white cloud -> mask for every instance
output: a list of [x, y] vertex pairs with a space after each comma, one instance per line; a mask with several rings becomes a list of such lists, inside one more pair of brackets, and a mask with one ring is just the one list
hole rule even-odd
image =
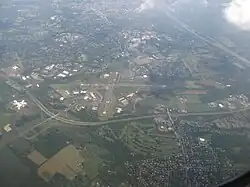
[[146, 10], [151, 9], [155, 7], [155, 0], [145, 0], [140, 6], [137, 10], [139, 12], [141, 12]]
[[227, 21], [235, 25], [241, 29], [244, 30], [249, 30], [250, 32], [250, 0], [231, 0], [231, 1], [226, 7], [224, 10], [224, 15]]

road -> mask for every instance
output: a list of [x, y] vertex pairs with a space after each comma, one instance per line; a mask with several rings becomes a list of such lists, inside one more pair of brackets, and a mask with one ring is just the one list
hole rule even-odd
[[[119, 83], [114, 85], [113, 84], [114, 88], [119, 87], [137, 87], [135, 88], [140, 87], [157, 87], [162, 88], [166, 87], [166, 85], [160, 84], [141, 84], [125, 83]], [[96, 87], [100, 86], [107, 87], [108, 84], [99, 83], [97, 84], [87, 84], [81, 83], [81, 86], [89, 86]]]
[[8, 144], [14, 141], [18, 138], [22, 137], [26, 137], [25, 136], [30, 130], [35, 129], [35, 128], [40, 126], [52, 119], [53, 119], [61, 113], [57, 113], [59, 114], [56, 114], [46, 119], [40, 123], [32, 126], [27, 126], [25, 125], [21, 128], [17, 130], [15, 130], [15, 129], [8, 133], [7, 136], [3, 136], [0, 142], [0, 150], [2, 149]]
[[[35, 125], [30, 126], [29, 124], [27, 127], [26, 123], [22, 128], [17, 129], [13, 129], [12, 131], [7, 134], [7, 136], [3, 136], [0, 142], [0, 150], [1, 150], [8, 144], [14, 141], [18, 138], [23, 137], [27, 139], [32, 139], [34, 138], [52, 126], [50, 125], [47, 127], [38, 132], [31, 137], [26, 137], [27, 133], [36, 128], [45, 124], [49, 121], [58, 117], [59, 117], [60, 113], [60, 112], [58, 113], [53, 115], [48, 118], [41, 122]], [[71, 108], [70, 106], [69, 108], [65, 109], [64, 112], [65, 112]]]
[[[173, 129], [173, 131], [175, 135], [177, 142], [180, 147], [182, 151], [183, 159], [184, 163], [187, 164], [187, 160], [186, 155], [187, 155], [185, 149], [182, 139], [181, 135], [179, 134], [176, 126], [172, 118], [172, 115], [170, 113], [168, 108], [167, 107], [167, 112], [168, 118], [170, 122]], [[187, 179], [187, 169], [186, 167], [184, 168], [185, 172], [185, 176]]]
[[[54, 116], [54, 119], [66, 124], [70, 125], [81, 126], [95, 126], [108, 124], [113, 123], [126, 122], [139, 120], [144, 119], [148, 119], [156, 117], [160, 115], [167, 115], [167, 113], [157, 114], [147, 115], [145, 116], [133, 117], [122, 119], [115, 119], [106, 121], [98, 122], [86, 122], [71, 120], [59, 116], [55, 116], [56, 115], [54, 113], [50, 111], [38, 100], [30, 93], [27, 90], [27, 94], [30, 98], [45, 114], [51, 117]], [[211, 112], [206, 112], [198, 113], [200, 112], [190, 113], [179, 113], [171, 114], [172, 117], [177, 117], [196, 116], [203, 116], [222, 115], [227, 115], [241, 112], [246, 111], [250, 109], [250, 107], [246, 107], [248, 108], [245, 108], [233, 111], [229, 111]]]
[[[150, 119], [161, 115], [165, 116], [169, 115], [167, 113], [161, 114], [146, 115], [146, 116], [133, 117], [122, 119], [115, 119], [106, 121], [98, 122], [86, 122], [70, 120], [62, 117], [60, 117], [60, 113], [56, 114], [50, 111], [38, 100], [30, 93], [27, 90], [26, 93], [35, 104], [40, 108], [42, 112], [43, 112], [50, 117], [49, 118], [42, 122], [34, 126], [29, 127], [31, 128], [26, 128], [24, 129], [20, 132], [12, 132], [2, 138], [0, 142], [0, 150], [5, 147], [8, 143], [10, 143], [18, 138], [23, 136], [32, 129], [41, 125], [42, 125], [49, 120], [52, 119], [59, 121], [67, 125], [76, 126], [74, 127], [95, 126], [104, 125], [112, 123], [126, 122], [139, 120], [146, 119]], [[242, 112], [249, 110], [250, 110], [250, 106], [246, 108], [233, 111], [209, 112], [201, 113], [195, 112], [197, 113], [184, 113], [180, 114], [180, 113], [171, 114], [171, 117], [176, 117], [197, 116], [201, 116], [222, 115], [227, 115]]]
[[197, 31], [190, 27], [186, 24], [177, 18], [173, 15], [174, 13], [169, 6], [164, 6], [164, 10], [165, 14], [175, 22], [181, 26], [184, 29], [195, 36], [200, 39], [206, 43], [219, 49], [220, 49], [228, 54], [229, 54], [239, 60], [239, 61], [243, 62], [244, 65], [249, 66], [250, 66], [250, 60], [249, 60], [238, 54], [234, 51], [230, 49], [216, 40], [215, 39], [206, 37], [206, 38], [197, 32]]
[[[38, 100], [29, 92], [27, 90], [26, 93], [35, 104], [47, 115], [51, 117], [55, 115], [54, 113], [50, 111]], [[90, 124], [89, 122], [83, 122], [71, 120], [58, 116], [57, 117], [56, 115], [54, 119], [64, 123], [73, 125], [77, 123], [79, 123], [83, 125]]]

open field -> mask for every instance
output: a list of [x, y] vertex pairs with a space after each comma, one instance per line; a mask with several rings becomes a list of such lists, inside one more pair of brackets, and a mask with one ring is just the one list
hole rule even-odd
[[13, 99], [12, 95], [13, 95], [14, 90], [2, 80], [0, 80], [0, 102], [2, 106], [3, 106], [9, 102]]
[[38, 175], [46, 181], [49, 182], [53, 177], [56, 173], [59, 173], [66, 177], [67, 179], [72, 180], [80, 173], [82, 172], [82, 167], [81, 165], [84, 160], [83, 159], [80, 155], [77, 149], [72, 145], [68, 145], [68, 146], [64, 148], [57, 153], [40, 167], [38, 170]]
[[198, 89], [200, 90], [196, 89], [190, 89], [188, 90], [183, 91], [179, 94], [188, 95], [204, 95], [208, 92], [205, 90]]
[[85, 146], [85, 150], [86, 149], [92, 153], [93, 153], [99, 157], [100, 157], [110, 154], [110, 152], [106, 149], [103, 147], [99, 146], [95, 144], [88, 144]]
[[189, 54], [191, 55], [186, 56], [183, 60], [183, 62], [186, 67], [190, 72], [192, 74], [197, 71], [197, 67], [199, 63], [198, 60], [199, 62], [199, 58], [197, 56], [193, 55]]
[[209, 105], [205, 103], [187, 103], [187, 106], [188, 112], [212, 112], [217, 110], [217, 108], [215, 108], [209, 107]]
[[28, 158], [33, 162], [38, 165], [40, 165], [44, 163], [47, 159], [40, 153], [37, 151], [36, 150], [32, 151], [28, 156], [27, 154], [27, 158]]
[[0, 151], [0, 166], [1, 170], [0, 175], [0, 183], [1, 187], [19, 187], [19, 186], [24, 184], [28, 178], [28, 177], [30, 173], [30, 169], [22, 163], [22, 161], [7, 147]]
[[35, 139], [34, 144], [35, 149], [38, 151], [47, 158], [49, 158], [56, 154], [58, 151], [64, 148], [69, 140], [69, 138], [59, 131], [53, 132], [48, 131], [46, 135], [40, 135]]
[[114, 89], [114, 94], [118, 97], [119, 97], [125, 96], [131, 93], [135, 93], [139, 88], [140, 87], [135, 87], [123, 86], [119, 86], [115, 88]]
[[10, 144], [11, 147], [14, 152], [19, 155], [23, 155], [27, 156], [33, 148], [31, 142], [30, 142], [24, 138], [19, 138], [17, 139]]
[[0, 129], [4, 127], [4, 126], [8, 124], [12, 124], [12, 120], [13, 122], [12, 118], [13, 114], [7, 113], [0, 113]]
[[[167, 154], [171, 154], [177, 150], [178, 148], [177, 143], [173, 138], [171, 134], [171, 138], [168, 138], [163, 141], [156, 141], [156, 136], [152, 133], [150, 136], [143, 131], [139, 128], [134, 125], [130, 125], [125, 127], [122, 131], [121, 139], [126, 146], [133, 152], [146, 156], [162, 156]], [[166, 133], [165, 137], [169, 136]]]
[[99, 168], [103, 161], [102, 159], [101, 159], [96, 155], [92, 152], [90, 151], [90, 147], [87, 146], [86, 150], [84, 150], [81, 152], [81, 156], [82, 156], [84, 160], [83, 165], [83, 170], [86, 174], [89, 179], [92, 180], [97, 176], [99, 175]]
[[186, 81], [185, 83], [187, 88], [190, 89], [198, 89], [203, 87], [199, 85], [197, 85], [195, 81]]
[[187, 95], [183, 96], [187, 99], [187, 103], [201, 103], [201, 101], [199, 95], [194, 94], [192, 95]]

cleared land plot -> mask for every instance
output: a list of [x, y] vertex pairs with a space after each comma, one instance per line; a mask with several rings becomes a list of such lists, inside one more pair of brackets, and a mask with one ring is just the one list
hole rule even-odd
[[38, 169], [38, 175], [46, 181], [49, 182], [53, 177], [56, 173], [62, 174], [64, 176], [69, 180], [73, 180], [77, 175], [78, 174], [82, 172], [82, 165], [83, 159], [76, 148], [72, 145], [68, 145], [68, 146], [64, 148], [61, 150], [46, 162]]
[[134, 61], [135, 61], [135, 63], [139, 65], [143, 65], [151, 63], [152, 61], [149, 57], [145, 55], [146, 56], [140, 56], [136, 57]]
[[208, 112], [215, 111], [218, 109], [210, 107], [209, 106], [209, 105], [205, 103], [186, 103], [188, 111], [189, 112], [202, 112], [200, 113], [204, 112]]
[[40, 166], [42, 164], [47, 160], [42, 154], [35, 150], [28, 155], [27, 156], [31, 161]]
[[201, 101], [199, 95], [194, 95], [196, 94], [192, 95], [185, 95], [186, 100], [187, 98], [187, 103], [201, 103]]
[[188, 95], [203, 95], [207, 93], [207, 91], [205, 90], [197, 90], [191, 89], [193, 90], [186, 90], [182, 92], [181, 93], [181, 94]]
[[193, 81], [186, 81], [185, 83], [187, 88], [190, 89], [199, 89], [203, 87], [199, 85], [198, 85]]

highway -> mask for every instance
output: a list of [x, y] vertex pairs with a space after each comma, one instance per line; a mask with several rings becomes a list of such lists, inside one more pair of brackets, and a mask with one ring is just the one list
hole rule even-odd
[[174, 17], [174, 13], [169, 6], [164, 6], [164, 11], [167, 16], [182, 27], [184, 29], [198, 38], [202, 40], [206, 43], [219, 49], [220, 49], [228, 54], [229, 54], [234, 57], [240, 61], [245, 65], [249, 67], [250, 65], [250, 60], [247, 59], [237, 53], [224, 45], [218, 41], [210, 37], [205, 37], [203, 36], [195, 30], [180, 20], [175, 16]]
[[22, 128], [17, 131], [13, 132], [13, 131], [8, 133], [8, 135], [3, 137], [2, 138], [0, 142], [0, 150], [1, 150], [8, 144], [14, 141], [18, 138], [22, 137], [26, 137], [24, 136], [30, 131], [40, 126], [41, 126], [50, 120], [54, 119], [54, 118], [60, 114], [61, 113], [58, 113], [46, 119], [40, 123], [32, 126], [28, 126], [24, 125], [23, 128]]
[[[80, 126], [95, 126], [108, 124], [113, 123], [126, 122], [139, 120], [144, 119], [148, 119], [156, 117], [162, 115], [166, 115], [167, 117], [167, 113], [157, 114], [143, 116], [126, 118], [124, 119], [115, 119], [106, 121], [98, 122], [85, 122], [72, 120], [61, 117], [48, 110], [45, 106], [30, 93], [27, 90], [26, 92], [27, 94], [30, 98], [44, 113], [50, 117], [54, 116], [53, 119], [69, 125]], [[222, 115], [227, 115], [241, 112], [246, 111], [250, 109], [250, 107], [247, 107], [242, 109], [231, 111], [209, 112], [204, 112], [198, 113], [200, 112], [190, 113], [179, 113], [171, 114], [172, 117], [177, 117], [196, 116], [203, 116]]]
[[[156, 87], [163, 88], [167, 86], [163, 84], [141, 84], [125, 83], [119, 83], [114, 85], [113, 84], [114, 88], [119, 87], [137, 87], [135, 88], [140, 87]], [[111, 85], [109, 84], [98, 83], [96, 84], [87, 84], [81, 83], [81, 86], [89, 86], [96, 87], [101, 86], [106, 87], [107, 85]]]
[[90, 125], [90, 122], [83, 122], [71, 120], [58, 116], [55, 116], [56, 115], [54, 113], [50, 111], [38, 100], [29, 92], [27, 90], [26, 93], [35, 104], [47, 115], [51, 117], [54, 116], [56, 117], [53, 118], [56, 120], [60, 121], [64, 123], [73, 125], [77, 123], [78, 123], [82, 125], [88, 125], [86, 124]]
[[[59, 113], [55, 114], [47, 109], [45, 106], [30, 93], [27, 90], [26, 93], [35, 104], [40, 108], [42, 112], [43, 112], [50, 117], [49, 118], [42, 122], [30, 128], [26, 128], [17, 134], [14, 133], [13, 135], [9, 136], [5, 136], [0, 142], [0, 150], [3, 148], [9, 143], [15, 140], [19, 137], [25, 136], [25, 134], [36, 127], [43, 125], [43, 124], [52, 119], [55, 120], [59, 121], [65, 124], [65, 125], [77, 127], [94, 126], [104, 125], [112, 123], [126, 122], [139, 120], [146, 119], [150, 119], [159, 116], [167, 116], [168, 114], [169, 113], [156, 114], [143, 116], [126, 118], [124, 119], [115, 119], [106, 121], [98, 122], [86, 122], [71, 120], [58, 116], [61, 114]], [[206, 112], [200, 113], [199, 112], [193, 113], [179, 113], [171, 114], [171, 117], [177, 117], [198, 116], [203, 116], [224, 115], [228, 115], [245, 111], [250, 110], [250, 106], [245, 108], [233, 111], [210, 112]]]

